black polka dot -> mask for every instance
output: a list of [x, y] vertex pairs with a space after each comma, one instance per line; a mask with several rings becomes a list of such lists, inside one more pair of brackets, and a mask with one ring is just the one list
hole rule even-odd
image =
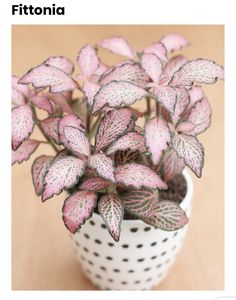
[[86, 273], [90, 274], [92, 272], [88, 269], [84, 270], [86, 271]]
[[101, 276], [99, 274], [95, 274], [95, 277], [99, 279], [101, 279]]
[[147, 279], [146, 282], [149, 282], [153, 279], [151, 277]]
[[161, 253], [161, 256], [167, 255], [166, 254], [165, 250], [164, 252]]
[[85, 261], [85, 257], [82, 255], [80, 256], [83, 261]]
[[150, 244], [151, 246], [155, 246], [157, 243], [158, 242], [154, 242]]
[[127, 283], [127, 281], [122, 281], [121, 283], [122, 285], [126, 285]]
[[83, 249], [85, 252], [89, 252], [89, 250], [85, 247], [83, 247]]
[[80, 245], [78, 241], [76, 241], [76, 246], [80, 247]]
[[96, 252], [94, 252], [93, 255], [97, 257], [99, 257], [99, 254]]
[[178, 232], [178, 231], [174, 233], [173, 237], [177, 236]]
[[162, 243], [164, 243], [168, 241], [168, 238], [166, 238], [162, 240]]
[[135, 247], [140, 248], [144, 247], [143, 246], [143, 244], [139, 244]]
[[140, 280], [137, 280], [133, 283], [138, 284], [140, 283]]
[[89, 239], [90, 238], [88, 234], [85, 233], [84, 236], [85, 238]]
[[100, 269], [104, 271], [106, 271], [106, 268], [104, 266], [100, 266]]
[[128, 270], [128, 273], [134, 273], [134, 270], [130, 269], [132, 270]]
[[155, 256], [152, 256], [151, 259], [153, 260], [157, 258], [156, 254]]
[[168, 258], [165, 262], [165, 264], [168, 264], [170, 261]]
[[110, 242], [107, 244], [111, 247], [115, 246], [114, 245], [114, 244]]
[[121, 271], [118, 269], [113, 269], [113, 272], [119, 273]]
[[128, 248], [130, 246], [127, 244], [123, 244], [122, 247], [124, 248]]
[[107, 256], [106, 259], [109, 260], [113, 260], [113, 258], [109, 256]]
[[138, 228], [131, 228], [130, 231], [134, 233], [138, 231]]
[[104, 229], [106, 229], [106, 225], [105, 224], [101, 224], [101, 227]]
[[162, 265], [163, 264], [158, 264], [156, 268], [160, 268]]
[[146, 227], [145, 226], [144, 231], [146, 231], [146, 232], [151, 230], [151, 227]]
[[95, 238], [95, 243], [100, 244], [102, 243], [100, 240], [96, 239]]
[[146, 259], [144, 258], [140, 258], [136, 260], [139, 262], [142, 262]]
[[110, 278], [108, 280], [109, 282], [113, 282], [114, 280]]
[[91, 265], [93, 265], [93, 262], [90, 260], [88, 260], [88, 263]]
[[150, 270], [152, 268], [149, 267], [147, 268], [145, 268], [144, 271], [146, 272]]
[[90, 220], [89, 222], [93, 227], [95, 224], [96, 223], [92, 220]]
[[127, 258], [123, 258], [122, 261], [124, 262], [128, 262], [130, 260]]

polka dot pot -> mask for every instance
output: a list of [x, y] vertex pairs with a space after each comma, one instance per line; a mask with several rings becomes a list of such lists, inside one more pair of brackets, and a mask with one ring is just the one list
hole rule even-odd
[[[83, 225], [79, 232], [72, 236], [75, 242], [76, 254], [84, 272], [91, 282], [100, 289], [109, 290], [148, 290], [159, 284], [166, 276], [169, 270], [175, 261], [177, 254], [181, 248], [187, 231], [187, 226], [175, 231], [169, 232], [154, 228], [146, 224], [140, 220], [123, 220], [121, 228], [121, 235], [120, 240], [117, 244], [109, 234], [101, 217], [97, 214], [93, 214], [92, 218]], [[181, 204], [181, 206], [189, 216], [191, 208], [192, 192], [192, 181], [190, 176], [185, 170], [183, 174], [187, 182], [187, 193]]]

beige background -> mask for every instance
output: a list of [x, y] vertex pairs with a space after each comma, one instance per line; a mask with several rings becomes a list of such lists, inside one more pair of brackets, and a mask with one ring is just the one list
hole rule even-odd
[[[61, 219], [61, 207], [65, 195], [62, 194], [42, 204], [39, 197], [35, 195], [31, 179], [30, 169], [33, 158], [44, 153], [51, 153], [50, 147], [42, 144], [29, 161], [21, 165], [13, 166], [13, 197], [12, 201], [13, 227], [13, 251], [12, 288], [18, 290], [83, 290], [93, 290], [94, 288], [83, 275], [75, 259], [71, 241]], [[183, 249], [168, 278], [157, 288], [161, 290], [217, 290], [224, 289], [224, 96], [223, 83], [219, 81], [216, 85], [204, 86], [206, 92], [213, 108], [212, 124], [209, 130], [200, 136], [200, 140], [204, 144], [206, 154], [205, 165], [202, 178], [200, 180], [193, 176], [194, 184], [194, 196], [193, 211], [187, 239]], [[102, 38], [114, 35], [120, 35], [126, 37], [134, 48], [139, 50], [157, 40], [164, 34], [174, 31], [184, 35], [191, 41], [191, 46], [182, 51], [189, 59], [200, 57], [212, 59], [224, 65], [224, 26], [207, 26], [13, 26], [12, 69], [13, 73], [20, 76], [30, 68], [40, 63], [51, 55], [64, 55], [75, 61], [78, 50], [86, 43], [96, 43]], [[109, 63], [115, 63], [120, 57], [102, 51], [101, 56]], [[33, 136], [38, 137], [39, 133], [35, 131]]]

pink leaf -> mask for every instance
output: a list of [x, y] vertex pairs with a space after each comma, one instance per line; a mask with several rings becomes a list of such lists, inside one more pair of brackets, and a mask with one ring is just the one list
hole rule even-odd
[[97, 93], [100, 88], [100, 85], [96, 84], [97, 83], [92, 83], [88, 81], [85, 81], [82, 88], [84, 93], [86, 97], [87, 102], [90, 107], [92, 107], [94, 101], [94, 97], [96, 93]]
[[141, 153], [146, 151], [145, 143], [144, 141], [144, 137], [140, 134], [136, 132], [128, 132], [117, 140], [113, 142], [110, 146], [107, 151], [107, 155], [110, 155], [114, 153], [119, 150], [124, 151], [129, 149], [133, 151], [139, 150], [138, 151]]
[[201, 177], [203, 165], [204, 165], [204, 150], [202, 145], [198, 140], [196, 137], [183, 134], [177, 134], [173, 137], [172, 142], [172, 146], [173, 148], [176, 152], [179, 158], [183, 158], [183, 159], [185, 163], [197, 176], [197, 177]]
[[33, 95], [30, 99], [32, 103], [40, 109], [42, 109], [49, 113], [50, 114], [54, 113], [53, 112], [53, 106], [49, 99], [46, 96], [42, 95]]
[[104, 154], [99, 154], [101, 153], [97, 154], [96, 154], [89, 157], [88, 162], [89, 167], [94, 168], [97, 173], [99, 176], [112, 182], [116, 182], [115, 176], [114, 173], [114, 164], [111, 158], [108, 157]]
[[187, 46], [188, 44], [189, 46], [189, 42], [186, 38], [179, 34], [173, 33], [165, 35], [161, 38], [161, 42], [163, 43], [169, 53], [170, 52], [175, 51]]
[[166, 62], [167, 60], [167, 51], [165, 47], [162, 43], [158, 42], [159, 43], [154, 43], [151, 45], [147, 47], [143, 50], [145, 54], [146, 53], [151, 53], [156, 55], [161, 61]]
[[30, 95], [30, 91], [28, 87], [29, 86], [21, 85], [23, 84], [18, 84], [19, 78], [19, 77], [13, 75], [12, 78], [12, 102], [16, 105], [23, 105], [25, 104], [27, 99]]
[[176, 100], [177, 95], [176, 91], [173, 87], [167, 86], [158, 86], [153, 89], [153, 92], [156, 97], [157, 97], [157, 101], [159, 101], [166, 109], [172, 113], [174, 113], [175, 106], [176, 102], [177, 98]]
[[179, 229], [188, 223], [188, 219], [185, 212], [177, 203], [171, 201], [165, 200], [163, 200], [158, 202], [156, 206], [155, 213], [150, 217], [146, 218], [142, 218], [143, 221], [150, 225], [163, 230], [168, 231], [173, 231]]
[[148, 150], [151, 154], [151, 157], [152, 161], [155, 165], [159, 162], [164, 150], [166, 150], [169, 146], [170, 140], [171, 142], [170, 132], [168, 127], [166, 123], [163, 119], [159, 117], [155, 117], [147, 122], [145, 126], [145, 139]]
[[134, 163], [129, 163], [127, 164], [119, 165], [116, 169], [115, 173], [117, 182], [121, 183], [126, 186], [131, 186], [137, 189], [140, 189], [141, 187], [154, 189], [158, 188], [163, 189], [167, 189], [167, 185], [162, 180], [158, 174], [157, 174], [148, 167], [145, 165]]
[[90, 191], [76, 191], [70, 196], [65, 200], [62, 210], [63, 214], [63, 220], [65, 225], [70, 232], [74, 234], [85, 222], [85, 221], [91, 217], [94, 209], [96, 205], [96, 198], [97, 198], [95, 193]]
[[210, 104], [207, 99], [206, 97], [205, 97], [198, 101], [197, 101], [191, 109], [188, 117], [187, 121], [192, 123], [196, 126], [189, 131], [188, 130], [188, 134], [193, 135], [197, 135], [201, 133], [207, 129], [210, 125], [211, 121], [211, 116], [212, 112]]
[[121, 64], [123, 65], [117, 67], [111, 68], [110, 72], [106, 73], [100, 80], [99, 83], [102, 85], [114, 80], [119, 81], [126, 81], [134, 84], [144, 88], [149, 80], [149, 78], [146, 74], [144, 70], [140, 67], [140, 65], [136, 63], [132, 63], [128, 62], [128, 63]]
[[78, 128], [73, 127], [69, 126], [66, 126], [64, 129], [64, 135], [66, 140], [65, 147], [66, 147], [73, 153], [77, 156], [86, 156], [86, 157], [90, 155], [90, 147], [89, 142], [84, 132], [83, 132]]
[[19, 83], [25, 84], [29, 84], [31, 83], [37, 88], [50, 87], [51, 92], [56, 93], [65, 91], [72, 90], [78, 87], [78, 84], [67, 74], [61, 70], [55, 67], [43, 64], [31, 69], [20, 79]]
[[53, 156], [49, 156], [44, 155], [37, 157], [34, 161], [31, 169], [33, 182], [35, 190], [37, 195], [41, 195], [43, 191], [43, 179], [49, 166], [53, 159]]
[[63, 94], [59, 93], [45, 93], [44, 95], [50, 100], [54, 103], [59, 107], [61, 108], [63, 112], [70, 114], [74, 113], [73, 112], [67, 100]]
[[190, 101], [191, 105], [195, 104], [196, 102], [204, 97], [204, 93], [201, 87], [199, 86], [193, 86], [189, 89], [188, 90], [190, 98]]
[[61, 193], [63, 189], [67, 189], [72, 187], [77, 184], [84, 171], [85, 163], [81, 160], [77, 158], [70, 156], [62, 156], [51, 163], [44, 178], [44, 185], [45, 189], [44, 189], [42, 197], [42, 202], [50, 198], [54, 195], [57, 195]]
[[106, 65], [102, 62], [100, 61], [99, 67], [98, 68], [94, 74], [98, 76], [101, 76], [102, 75], [109, 69], [107, 65]]
[[99, 66], [99, 59], [95, 50], [91, 45], [87, 44], [87, 45], [83, 47], [80, 51], [77, 59], [77, 63], [78, 63], [81, 70], [84, 75], [88, 78], [95, 73]]
[[109, 182], [104, 179], [100, 177], [91, 177], [93, 178], [89, 178], [83, 181], [79, 188], [83, 190], [93, 191], [97, 191], [102, 190], [106, 188], [110, 185], [110, 182]]
[[180, 55], [173, 57], [169, 60], [165, 66], [164, 70], [164, 74], [169, 78], [171, 78], [176, 71], [187, 62], [187, 60], [184, 56]]
[[32, 132], [34, 127], [34, 118], [32, 110], [30, 106], [26, 104], [13, 108], [12, 111], [12, 146], [13, 150], [16, 150], [25, 139], [27, 139]]
[[118, 166], [118, 165], [130, 162], [133, 162], [137, 160], [139, 156], [139, 151], [135, 151], [128, 150], [124, 151], [117, 151], [115, 154], [115, 165]]
[[126, 132], [132, 120], [133, 120], [132, 115], [132, 111], [127, 108], [120, 108], [122, 109], [115, 110], [108, 113], [102, 119], [95, 138], [96, 139], [96, 143], [95, 147], [97, 151], [99, 151], [105, 148], [119, 137]]
[[159, 81], [162, 71], [162, 64], [159, 58], [154, 54], [143, 54], [141, 59], [141, 63], [143, 68], [149, 76], [155, 83], [159, 83]]
[[126, 210], [130, 213], [140, 218], [141, 217], [149, 217], [151, 216], [156, 205], [158, 201], [158, 190], [130, 190], [122, 195], [122, 199], [124, 203], [125, 209]]
[[40, 143], [38, 141], [32, 140], [25, 140], [17, 149], [16, 151], [12, 151], [12, 165], [16, 163], [16, 162], [20, 164], [21, 163], [24, 161], [27, 161], [30, 157], [32, 153], [36, 150]]
[[179, 133], [190, 134], [191, 136], [191, 132], [195, 129], [194, 128], [197, 126], [191, 122], [187, 121], [182, 121], [184, 122], [180, 122], [176, 128], [176, 131]]
[[69, 75], [73, 73], [74, 68], [74, 64], [68, 58], [61, 56], [52, 56], [42, 63], [44, 64], [55, 67], [61, 70], [67, 74]]
[[179, 70], [175, 72], [170, 83], [173, 86], [190, 86], [195, 82], [202, 83], [211, 84], [216, 82], [218, 78], [223, 80], [224, 78], [224, 68], [213, 61], [199, 58], [200, 59], [190, 61], [184, 64]]
[[108, 194], [110, 195], [105, 195], [101, 197], [100, 201], [98, 203], [98, 209], [100, 214], [104, 221], [109, 232], [115, 241], [119, 242], [120, 232], [120, 227], [123, 216], [124, 208], [122, 200], [117, 196], [119, 195], [112, 194]]
[[41, 121], [41, 126], [44, 133], [48, 138], [52, 139], [55, 143], [60, 144], [59, 132], [58, 131], [58, 126], [60, 119], [59, 117], [50, 117]]
[[177, 88], [177, 98], [174, 112], [172, 115], [172, 119], [174, 126], [178, 122], [180, 118], [189, 104], [190, 102], [189, 95], [187, 90], [183, 88], [179, 88], [178, 90]]
[[114, 107], [118, 107], [122, 105], [122, 104], [127, 105], [128, 105], [132, 104], [138, 100], [139, 100], [148, 95], [148, 93], [143, 89], [132, 84], [128, 82], [122, 81], [112, 81], [101, 87], [101, 88], [97, 93], [94, 98], [94, 101], [92, 113], [95, 113], [106, 105], [113, 108]]
[[165, 182], [167, 182], [174, 178], [174, 176], [181, 173], [184, 168], [184, 164], [183, 160], [179, 158], [175, 152], [171, 149], [166, 153], [163, 159], [163, 165], [162, 163], [163, 168], [164, 178]]
[[133, 50], [125, 39], [121, 37], [111, 37], [113, 38], [109, 38], [102, 40], [98, 45], [105, 49], [117, 54], [128, 57], [128, 58], [133, 59], [135, 58], [135, 55]]

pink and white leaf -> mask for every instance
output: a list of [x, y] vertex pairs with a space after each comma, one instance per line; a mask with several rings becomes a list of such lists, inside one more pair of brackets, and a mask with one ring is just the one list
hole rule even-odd
[[73, 112], [68, 102], [68, 101], [65, 96], [61, 93], [45, 93], [44, 95], [51, 101], [61, 109], [63, 113], [64, 112], [70, 114], [74, 113]]
[[88, 219], [92, 216], [96, 203], [97, 198], [95, 193], [91, 191], [76, 191], [70, 196], [65, 200], [62, 210], [63, 215], [62, 217], [65, 225], [70, 232], [74, 234], [85, 222]]
[[184, 56], [180, 55], [173, 57], [169, 60], [165, 66], [164, 70], [164, 74], [169, 78], [171, 78], [175, 72], [187, 62], [187, 60]]
[[190, 102], [191, 106], [194, 105], [194, 104], [205, 96], [204, 93], [203, 89], [199, 86], [193, 85], [195, 86], [192, 86], [189, 90], [188, 88], [188, 92], [190, 97]]
[[61, 70], [67, 74], [70, 75], [72, 74], [74, 69], [74, 65], [71, 60], [63, 56], [52, 56], [42, 63], [44, 64], [55, 67]]
[[89, 142], [84, 132], [83, 132], [78, 128], [70, 126], [66, 126], [64, 129], [64, 137], [66, 141], [65, 146], [69, 150], [77, 156], [84, 156], [88, 157], [90, 154], [90, 147]]
[[102, 190], [106, 188], [110, 185], [110, 182], [100, 177], [93, 177], [85, 180], [80, 184], [79, 188], [83, 190], [93, 191], [97, 191]]
[[41, 121], [41, 126], [44, 133], [48, 138], [52, 139], [55, 143], [60, 144], [59, 132], [58, 131], [58, 126], [60, 119], [60, 117], [50, 117]]
[[177, 71], [174, 73], [172, 79], [170, 83], [173, 86], [189, 86], [193, 85], [194, 82], [210, 84], [216, 83], [217, 79], [224, 79], [224, 68], [213, 61], [199, 58], [200, 59], [193, 60], [186, 63]]
[[101, 109], [106, 105], [112, 108], [118, 107], [122, 105], [130, 105], [148, 95], [148, 93], [143, 89], [131, 83], [124, 81], [112, 81], [101, 87], [101, 88], [97, 93], [94, 98], [94, 102], [93, 106], [92, 113], [95, 113]]
[[176, 103], [177, 98], [177, 94], [176, 90], [173, 87], [161, 85], [153, 88], [153, 91], [154, 95], [157, 99], [169, 112], [174, 113], [174, 111]]
[[42, 95], [33, 95], [30, 99], [33, 104], [40, 109], [41, 109], [49, 113], [50, 114], [51, 114], [55, 111], [54, 110], [53, 106], [51, 102], [46, 96]]
[[197, 177], [201, 177], [203, 165], [204, 165], [204, 150], [202, 145], [198, 140], [196, 137], [184, 134], [177, 134], [173, 137], [172, 142], [172, 146], [173, 148], [176, 152], [179, 158], [182, 158], [187, 166], [195, 173]]
[[30, 91], [28, 87], [28, 86], [23, 85], [18, 83], [19, 79], [19, 77], [13, 75], [12, 78], [12, 102], [16, 105], [23, 105], [26, 103], [27, 99], [30, 95]]
[[99, 59], [97, 55], [96, 51], [91, 45], [87, 44], [80, 50], [77, 60], [77, 62], [84, 76], [88, 78], [95, 73], [99, 66]]
[[99, 151], [103, 149], [113, 142], [127, 131], [132, 120], [133, 114], [131, 110], [127, 108], [120, 108], [122, 109], [115, 110], [108, 113], [102, 119], [97, 131], [95, 139], [96, 141], [95, 147], [97, 151]]
[[106, 153], [108, 154], [106, 155], [110, 155], [118, 151], [126, 151], [124, 150], [138, 151], [141, 153], [145, 152], [146, 150], [145, 142], [144, 139], [143, 135], [140, 134], [136, 132], [128, 132], [117, 140], [112, 143], [108, 149]]
[[159, 200], [158, 197], [158, 190], [147, 190], [141, 189], [143, 190], [131, 190], [126, 192], [122, 195], [122, 199], [124, 203], [125, 209], [126, 210], [130, 213], [140, 218], [141, 217], [149, 217], [151, 216], [156, 205]]
[[33, 84], [35, 88], [39, 88], [50, 87], [51, 92], [56, 93], [62, 92], [70, 90], [73, 90], [78, 87], [78, 84], [67, 74], [61, 70], [55, 67], [49, 65], [43, 64], [40, 65], [35, 67], [31, 69], [20, 79], [19, 83], [24, 84], [28, 84], [32, 83]]
[[148, 121], [145, 126], [145, 140], [148, 151], [151, 153], [151, 158], [154, 165], [158, 164], [161, 158], [163, 153], [169, 146], [169, 144], [171, 140], [170, 132], [166, 122], [161, 118], [159, 117], [154, 117], [154, 118]]
[[168, 52], [170, 52], [174, 51], [179, 50], [189, 45], [189, 41], [186, 38], [179, 34], [174, 33], [170, 33], [162, 37], [160, 41], [163, 43]]
[[109, 68], [109, 67], [102, 62], [101, 61], [100, 59], [100, 63], [98, 68], [94, 74], [95, 75], [99, 76], [99, 77], [105, 73]]
[[21, 163], [28, 160], [33, 152], [36, 150], [40, 143], [38, 141], [34, 140], [26, 140], [14, 151], [12, 151], [12, 165], [16, 163], [16, 162], [20, 164]]
[[121, 37], [117, 36], [117, 37], [108, 38], [103, 40], [99, 43], [99, 46], [116, 54], [118, 54], [124, 56], [125, 56], [131, 59], [135, 59], [135, 54], [133, 50], [125, 39]]
[[150, 225], [165, 231], [173, 231], [181, 228], [188, 223], [188, 219], [184, 210], [176, 203], [172, 201], [164, 200], [157, 202], [157, 204], [155, 210], [152, 216], [147, 218], [142, 218], [143, 221]]
[[148, 53], [155, 54], [161, 61], [166, 62], [167, 60], [167, 51], [164, 45], [162, 44], [164, 43], [157, 42], [159, 43], [154, 43], [151, 45], [147, 47], [143, 50], [144, 53]]
[[176, 125], [180, 118], [181, 117], [188, 106], [190, 102], [190, 100], [188, 90], [187, 90], [183, 88], [178, 88], [177, 91], [177, 96], [175, 108], [174, 112], [172, 115], [172, 120], [174, 125]]
[[115, 173], [117, 182], [122, 184], [126, 186], [130, 186], [136, 188], [136, 189], [140, 189], [141, 187], [153, 189], [159, 188], [160, 189], [167, 189], [167, 185], [166, 184], [161, 178], [161, 177], [145, 165], [140, 164], [136, 163], [129, 163], [117, 166]]
[[141, 63], [143, 68], [151, 79], [152, 79], [153, 82], [158, 83], [162, 72], [162, 63], [158, 57], [154, 54], [149, 53], [147, 54], [143, 54], [141, 59]]
[[64, 190], [72, 187], [78, 183], [79, 179], [83, 174], [85, 166], [85, 163], [81, 160], [77, 158], [70, 156], [62, 156], [51, 163], [50, 167], [48, 169], [44, 178], [44, 189], [42, 197], [42, 201], [45, 201], [50, 198], [54, 195], [58, 195]]
[[22, 142], [27, 139], [32, 132], [34, 127], [34, 117], [33, 112], [31, 108], [28, 104], [24, 104], [24, 105], [19, 106], [12, 109], [12, 149], [15, 150], [19, 147]]
[[112, 182], [116, 182], [115, 176], [114, 163], [111, 158], [102, 153], [98, 153], [89, 157], [88, 162], [88, 166], [96, 171], [97, 174], [101, 177]]
[[31, 169], [33, 182], [36, 194], [39, 195], [41, 195], [43, 191], [44, 187], [43, 186], [43, 180], [46, 173], [50, 165], [53, 160], [53, 156], [49, 156], [43, 155], [38, 157], [34, 160], [34, 161]]
[[115, 164], [116, 166], [127, 163], [136, 161], [138, 159], [139, 155], [139, 151], [135, 151], [127, 150], [125, 151], [117, 151], [115, 154]]
[[175, 152], [172, 149], [165, 153], [164, 159], [163, 157], [162, 168], [165, 182], [167, 182], [174, 178], [175, 176], [176, 175], [181, 173], [184, 168], [184, 163], [183, 159], [180, 159]]
[[92, 107], [94, 101], [94, 97], [99, 90], [100, 89], [100, 85], [88, 81], [84, 81], [82, 89], [86, 97], [87, 102], [90, 107]]
[[196, 125], [193, 123], [189, 121], [183, 121], [181, 122], [177, 125], [176, 130], [178, 133], [182, 133], [192, 135], [191, 132], [195, 129]]
[[110, 194], [102, 196], [98, 203], [98, 209], [99, 213], [103, 219], [110, 234], [113, 238], [114, 240], [118, 242], [119, 241], [120, 233], [120, 228], [123, 216], [124, 210], [124, 206], [122, 201], [118, 196], [118, 195], [113, 194]]

